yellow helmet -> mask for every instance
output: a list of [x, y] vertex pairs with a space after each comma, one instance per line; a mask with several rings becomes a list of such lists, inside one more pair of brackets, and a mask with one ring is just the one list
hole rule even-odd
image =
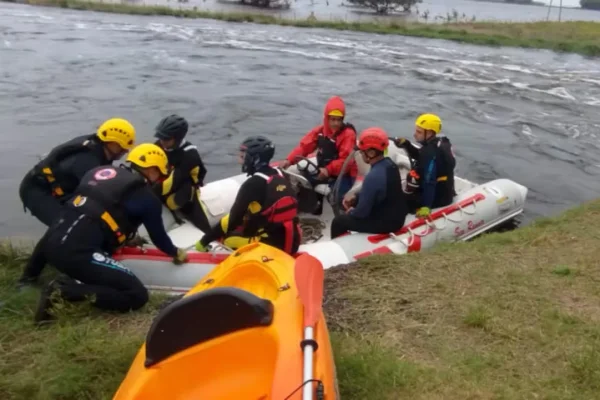
[[120, 145], [124, 150], [129, 150], [134, 146], [136, 135], [135, 129], [131, 123], [124, 119], [118, 118], [113, 118], [104, 122], [97, 130], [97, 137], [104, 142], [114, 142]]
[[144, 143], [137, 146], [130, 151], [127, 157], [126, 161], [130, 162], [141, 168], [147, 168], [154, 167], [158, 168], [163, 175], [168, 175], [168, 159], [163, 149], [156, 145], [151, 143]]
[[337, 109], [334, 109], [328, 113], [328, 116], [343, 117], [344, 117], [344, 115], [342, 111]]
[[442, 127], [442, 123], [440, 117], [434, 114], [422, 114], [417, 118], [415, 123], [417, 127], [419, 127], [423, 129], [428, 130], [434, 131], [436, 135], [440, 133]]

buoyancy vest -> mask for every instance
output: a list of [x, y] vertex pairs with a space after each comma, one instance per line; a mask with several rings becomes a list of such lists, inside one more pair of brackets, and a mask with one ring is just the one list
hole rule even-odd
[[[420, 154], [431, 151], [435, 152], [434, 157], [436, 165], [437, 177], [435, 196], [433, 207], [435, 208], [445, 206], [451, 204], [455, 195], [454, 182], [454, 169], [456, 165], [456, 161], [453, 154], [450, 140], [446, 136], [433, 138], [429, 143], [427, 143], [419, 150]], [[413, 169], [408, 173], [406, 193], [411, 193], [411, 189], [421, 188], [422, 170], [425, 166], [419, 164], [423, 163], [418, 159]]]
[[266, 195], [265, 200], [258, 215], [268, 224], [282, 224], [288, 221], [292, 221], [298, 214], [298, 203], [296, 195], [291, 186], [281, 171], [274, 167], [274, 175], [269, 175], [258, 172], [253, 175], [258, 176], [266, 180], [267, 184]]
[[76, 191], [74, 198], [66, 204], [91, 218], [103, 221], [106, 227], [112, 232], [113, 244], [117, 247], [135, 234], [139, 226], [132, 222], [124, 210], [124, 204], [131, 195], [146, 186], [146, 182], [142, 176], [127, 169], [108, 166], [101, 166], [88, 171], [83, 177], [81, 182]]
[[[197, 146], [185, 140], [178, 147], [170, 151], [165, 152], [168, 158], [171, 169], [176, 169], [185, 164], [189, 164], [190, 170], [185, 173], [189, 173], [192, 183], [196, 186], [200, 186], [204, 183], [199, 180], [200, 167], [201, 167], [200, 163], [194, 159], [199, 158], [197, 150]], [[186, 163], [188, 157], [195, 160], [190, 160]], [[160, 145], [159, 140], [154, 144]]]
[[351, 123], [346, 123], [339, 131], [330, 137], [325, 136], [323, 132], [319, 132], [317, 139], [317, 152], [316, 156], [318, 168], [326, 167], [330, 163], [335, 160], [339, 158], [339, 153], [336, 142], [336, 138], [344, 131], [349, 128], [356, 132], [355, 128]]
[[31, 172], [32, 175], [41, 177], [47, 182], [54, 197], [61, 197], [67, 194], [64, 187], [65, 172], [56, 167], [60, 162], [68, 157], [77, 153], [91, 150], [99, 144], [93, 139], [96, 135], [87, 135], [77, 137], [57, 146], [51, 150], [47, 156], [35, 165]]

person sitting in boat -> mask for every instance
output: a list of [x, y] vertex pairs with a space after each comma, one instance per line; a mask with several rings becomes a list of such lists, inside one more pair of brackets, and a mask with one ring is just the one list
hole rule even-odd
[[86, 172], [101, 165], [110, 165], [113, 161], [120, 158], [134, 146], [136, 133], [134, 127], [126, 119], [114, 118], [106, 121], [99, 127], [94, 135], [79, 136], [53, 148], [47, 156], [36, 164], [25, 176], [20, 183], [19, 194], [25, 210], [29, 210], [44, 225], [49, 226], [60, 212], [64, 203], [68, 200]]
[[208, 232], [211, 228], [200, 200], [200, 190], [207, 172], [196, 146], [185, 140], [189, 126], [187, 121], [181, 116], [174, 114], [162, 119], [155, 128], [155, 135], [158, 139], [156, 144], [161, 146], [166, 153], [171, 167], [170, 176], [165, 180], [156, 184], [155, 189], [160, 196], [164, 204], [173, 212], [178, 211], [198, 228], [204, 232]]
[[405, 196], [402, 190], [400, 172], [396, 165], [385, 153], [389, 143], [388, 135], [383, 129], [376, 127], [365, 129], [359, 136], [358, 147], [363, 160], [371, 166], [370, 170], [365, 177], [359, 196], [353, 194], [345, 196], [343, 203], [346, 213], [337, 216], [333, 219], [331, 227], [331, 239], [335, 238], [349, 231], [368, 233], [387, 233], [396, 231], [402, 228], [408, 211]]
[[38, 242], [19, 282], [21, 286], [35, 283], [47, 262], [55, 267], [68, 277], [52, 281], [42, 292], [35, 318], [37, 323], [53, 319], [48, 311], [52, 304], [51, 296], [55, 291], [60, 290], [62, 298], [68, 301], [80, 301], [89, 296], [93, 297], [92, 304], [100, 309], [124, 312], [141, 308], [148, 300], [148, 292], [142, 282], [128, 269], [112, 258], [112, 254], [130, 237], [134, 235], [141, 224], [145, 226], [153, 243], [162, 251], [172, 257], [173, 264], [181, 264], [187, 260], [187, 252], [175, 246], [165, 230], [161, 213], [161, 203], [149, 186], [168, 175], [168, 159], [163, 150], [155, 144], [147, 143], [133, 148], [126, 159], [129, 164], [120, 167], [102, 166], [92, 169], [84, 175], [71, 200], [65, 204], [61, 213]]
[[[329, 99], [325, 105], [323, 123], [315, 127], [302, 138], [298, 146], [291, 151], [280, 167], [285, 169], [299, 161], [298, 156], [306, 157], [316, 150], [317, 165], [319, 168], [318, 175], [307, 177], [313, 185], [326, 182], [332, 188], [337, 178], [342, 172], [342, 167], [347, 157], [353, 153], [356, 140], [356, 130], [352, 124], [344, 121], [346, 110], [345, 104], [341, 97], [335, 96]], [[340, 183], [339, 192], [340, 199], [348, 192], [353, 185], [357, 174], [357, 167], [353, 158], [347, 165], [346, 170]], [[314, 213], [318, 215], [322, 214], [322, 206], [323, 196], [319, 196], [318, 206]]]
[[453, 153], [451, 144], [449, 139], [441, 134], [442, 123], [440, 117], [434, 114], [422, 114], [416, 120], [414, 138], [422, 147], [418, 148], [405, 138], [394, 138], [395, 145], [406, 150], [410, 158], [415, 160], [415, 165], [409, 172], [407, 177], [406, 192], [408, 196], [409, 211], [419, 217], [424, 218], [428, 216], [433, 208], [443, 207], [451, 204], [455, 195], [454, 184], [454, 170], [456, 163]]
[[259, 241], [280, 249], [290, 254], [296, 253], [299, 247], [301, 239], [301, 232], [297, 215], [298, 211], [298, 204], [295, 192], [282, 171], [269, 165], [275, 150], [273, 143], [268, 139], [262, 136], [252, 136], [243, 141], [240, 147], [239, 160], [242, 166], [242, 171], [251, 176], [240, 187], [236, 198], [229, 214], [225, 216], [208, 232], [201, 239], [196, 245], [196, 249], [203, 252], [208, 250], [209, 243], [216, 240], [224, 240], [224, 244], [231, 248], [236, 249], [254, 241]]

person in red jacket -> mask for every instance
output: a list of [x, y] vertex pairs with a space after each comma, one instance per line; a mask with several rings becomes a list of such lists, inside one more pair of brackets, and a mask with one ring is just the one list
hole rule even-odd
[[[317, 164], [319, 168], [318, 174], [308, 178], [314, 186], [325, 182], [332, 188], [337, 178], [341, 174], [342, 166], [347, 157], [353, 152], [356, 144], [356, 130], [353, 125], [344, 121], [346, 110], [344, 102], [340, 96], [333, 96], [327, 102], [324, 111], [323, 124], [314, 128], [303, 137], [298, 146], [291, 151], [279, 167], [285, 169], [299, 161], [297, 155], [306, 157], [316, 150]], [[340, 183], [338, 198], [341, 203], [343, 196], [351, 189], [357, 174], [357, 166], [353, 158], [347, 165]], [[322, 211], [322, 196], [320, 196], [318, 206], [314, 213], [319, 215]]]

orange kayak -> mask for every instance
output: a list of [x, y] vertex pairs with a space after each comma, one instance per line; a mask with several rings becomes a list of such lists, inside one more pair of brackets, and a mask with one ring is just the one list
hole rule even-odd
[[155, 319], [123, 382], [114, 396], [113, 400], [152, 399], [269, 400], [339, 400], [332, 349], [325, 319], [321, 311], [323, 290], [323, 269], [319, 261], [307, 254], [295, 258], [273, 247], [259, 243], [253, 243], [239, 249], [217, 266], [182, 298], [164, 308]]

